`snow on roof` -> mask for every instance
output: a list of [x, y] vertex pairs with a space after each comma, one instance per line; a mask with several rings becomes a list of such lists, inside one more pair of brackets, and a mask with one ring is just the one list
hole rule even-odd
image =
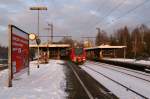
[[[70, 45], [68, 44], [40, 44], [39, 47], [70, 47]], [[29, 47], [38, 47], [37, 44], [32, 44], [34, 45], [29, 45]]]
[[119, 49], [126, 48], [126, 46], [115, 46], [105, 45], [102, 45], [94, 47], [86, 48], [86, 50], [99, 49]]

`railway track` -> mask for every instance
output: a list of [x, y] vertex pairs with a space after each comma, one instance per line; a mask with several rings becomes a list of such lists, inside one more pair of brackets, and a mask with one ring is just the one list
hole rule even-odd
[[[102, 76], [117, 84], [120, 86], [121, 86], [127, 90], [130, 91], [135, 94], [139, 96], [144, 99], [149, 99], [150, 97], [148, 97], [142, 94], [136, 90], [132, 89], [131, 87], [124, 84], [125, 83], [121, 83], [121, 82], [116, 80], [116, 79], [110, 77], [112, 76], [107, 75], [105, 75], [107, 74], [99, 71], [98, 70], [86, 65], [83, 66], [88, 69], [89, 69], [94, 72], [97, 73], [97, 74]], [[117, 67], [117, 69], [111, 68], [107, 66], [103, 66], [107, 64], [102, 64], [100, 65], [96, 63], [91, 64], [94, 65], [95, 65], [100, 67], [101, 65], [101, 68], [109, 69], [110, 70], [121, 73], [125, 75], [126, 75], [137, 78], [138, 79], [142, 80], [146, 82], [150, 83], [150, 80], [139, 77], [128, 73], [127, 72], [119, 71]], [[139, 73], [137, 74], [148, 76], [150, 77], [148, 74], [145, 74]]]
[[104, 60], [99, 60], [100, 62], [109, 64], [123, 67], [136, 70], [148, 73], [150, 72], [150, 66], [148, 65], [136, 63], [125, 62], [117, 61], [108, 60], [102, 59]]
[[[150, 76], [150, 74], [144, 72], [131, 69], [125, 68], [126, 67], [122, 67], [115, 65], [113, 65], [105, 63], [100, 63], [108, 66], [114, 66], [112, 67], [117, 68], [129, 71], [140, 74], [147, 76]], [[95, 64], [99, 64], [99, 62], [95, 62]]]
[[67, 64], [71, 69], [78, 80], [86, 93], [88, 95], [89, 99], [118, 99], [118, 97], [114, 95], [111, 91], [107, 89], [102, 85], [99, 83], [88, 74], [78, 66], [69, 62], [67, 62]]
[[[135, 71], [130, 69], [122, 68], [122, 67], [114, 66], [114, 65], [108, 65], [109, 64], [101, 63], [100, 65], [99, 63], [93, 63], [94, 65], [97, 65], [102, 67], [105, 68], [112, 70], [146, 81], [150, 83], [150, 74], [142, 73], [142, 72]], [[139, 76], [137, 76], [138, 74]], [[146, 80], [145, 78], [147, 78]], [[133, 74], [133, 73], [135, 73]], [[111, 66], [112, 66], [112, 67]], [[130, 73], [129, 73], [130, 72]], [[141, 76], [141, 77], [140, 76]], [[146, 76], [146, 77], [145, 77]], [[144, 77], [144, 78], [143, 77]]]

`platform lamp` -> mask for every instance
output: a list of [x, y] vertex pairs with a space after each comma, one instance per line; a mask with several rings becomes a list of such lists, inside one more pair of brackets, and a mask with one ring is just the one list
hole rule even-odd
[[39, 37], [39, 11], [42, 10], [47, 10], [47, 7], [43, 6], [37, 6], [33, 7], [30, 7], [30, 10], [36, 10], [38, 12], [38, 16], [37, 21], [38, 21], [37, 28], [37, 32], [38, 34], [36, 38], [36, 42], [38, 47], [38, 63], [37, 68], [39, 68], [39, 45], [41, 42], [40, 38]]
[[36, 40], [36, 35], [34, 33], [30, 33], [29, 35], [29, 39], [32, 41]]

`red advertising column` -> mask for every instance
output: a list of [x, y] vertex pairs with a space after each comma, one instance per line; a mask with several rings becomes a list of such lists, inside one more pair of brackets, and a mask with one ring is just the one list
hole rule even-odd
[[24, 31], [13, 25], [9, 25], [10, 33], [9, 39], [10, 37], [9, 52], [10, 50], [9, 55], [10, 59], [9, 57], [10, 64], [9, 69], [10, 72], [8, 73], [12, 76], [8, 78], [11, 78], [11, 80], [15, 77], [16, 77], [23, 73], [28, 71], [29, 69], [29, 34]]

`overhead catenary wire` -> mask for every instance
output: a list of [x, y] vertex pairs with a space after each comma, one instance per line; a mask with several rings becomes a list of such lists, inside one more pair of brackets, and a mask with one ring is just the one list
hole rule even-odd
[[150, 20], [144, 23], [147, 25], [150, 24]]
[[114, 12], [120, 8], [125, 2], [127, 0], [124, 0], [121, 2], [116, 6], [112, 9], [102, 18], [100, 22], [97, 23], [103, 22], [108, 16], [109, 16]]
[[114, 7], [110, 10], [109, 11], [107, 14], [102, 17], [101, 21], [97, 21], [94, 26], [94, 28], [96, 24], [97, 25], [99, 23], [104, 21], [106, 17], [107, 17], [111, 14], [117, 10], [119, 9], [117, 8], [119, 8], [124, 4], [126, 0], [124, 0], [118, 4], [116, 4], [118, 5]]
[[[150, 1], [150, 0], [145, 0], [145, 1], [137, 5], [133, 8], [129, 10], [124, 14], [118, 17], [114, 20], [112, 20], [112, 22], [105, 25], [111, 25], [111, 24], [116, 22], [122, 18], [125, 17], [132, 12], [141, 7], [145, 4]], [[107, 29], [108, 29], [108, 28], [107, 27]]]

